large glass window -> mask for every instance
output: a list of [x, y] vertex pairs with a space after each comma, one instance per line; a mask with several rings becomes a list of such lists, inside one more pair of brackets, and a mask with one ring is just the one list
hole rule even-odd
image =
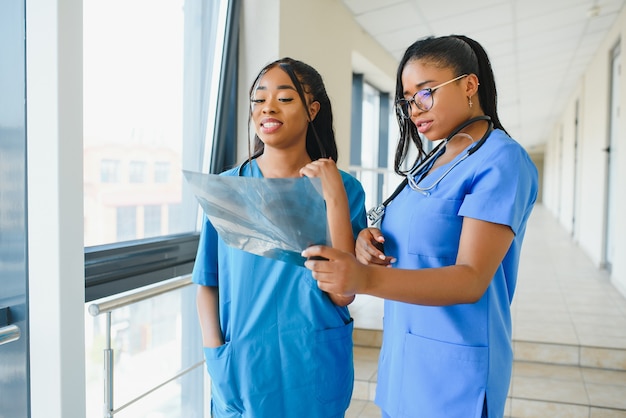
[[[86, 302], [108, 299], [144, 286], [157, 286], [157, 282], [190, 274], [193, 265], [199, 233], [199, 206], [181, 174], [183, 170], [211, 171], [214, 132], [219, 127], [221, 114], [233, 114], [237, 102], [222, 103], [219, 98], [225, 94], [220, 72], [237, 75], [237, 70], [224, 63], [224, 56], [237, 57], [230, 46], [238, 44], [226, 31], [237, 32], [238, 12], [232, 0], [83, 0], [83, 85], [85, 296]], [[156, 416], [179, 417], [201, 417], [205, 399], [204, 369], [188, 373], [183, 369], [203, 361], [195, 303], [195, 287], [189, 286], [187, 291], [152, 299], [115, 311], [110, 320], [113, 356], [117, 372], [114, 376], [114, 405], [116, 417]], [[104, 317], [86, 315], [87, 385], [87, 417], [103, 416], [103, 365]], [[150, 387], [172, 377], [177, 378], [152, 393]], [[147, 396], [127, 407], [122, 404], [147, 391]]]
[[380, 96], [378, 91], [366, 82], [363, 86], [362, 120], [361, 165], [367, 169], [361, 172], [361, 181], [366, 193], [366, 207], [369, 208], [378, 203], [378, 193], [379, 186], [377, 181], [379, 174], [376, 169], [378, 169], [379, 143]]
[[[116, 226], [134, 224], [137, 212], [125, 208], [143, 208], [150, 205], [181, 204], [183, 182], [181, 171], [183, 163], [183, 108], [185, 20], [183, 0], [118, 0], [106, 1], [84, 0], [84, 138], [85, 168], [84, 176], [86, 209], [85, 245], [90, 246], [114, 243], [123, 240], [142, 238], [140, 231], [124, 228], [123, 233], [111, 234], [106, 231], [116, 231]], [[196, 231], [195, 215], [173, 219], [160, 233], [164, 235]], [[161, 171], [158, 178], [148, 175], [148, 168], [158, 164], [171, 166], [171, 175], [167, 178]], [[101, 167], [99, 172], [91, 169]]]
[[237, 104], [219, 99], [232, 96], [223, 82], [222, 71], [235, 86], [237, 70], [223, 57], [236, 57], [237, 38], [231, 40], [238, 27], [236, 2], [224, 0], [83, 0], [83, 40], [84, 228], [87, 301], [191, 272], [199, 233], [199, 205], [183, 177], [183, 170], [204, 171], [218, 170], [213, 161], [213, 149], [219, 149], [220, 162], [227, 158], [215, 139], [224, 137], [214, 133], [221, 125], [221, 114], [232, 115]]
[[363, 76], [355, 75], [353, 82], [353, 99], [359, 103], [353, 103], [353, 119], [352, 124], [353, 130], [351, 142], [353, 149], [359, 150], [358, 155], [352, 155], [351, 162], [351, 169], [360, 180], [366, 193], [366, 208], [368, 209], [379, 204], [392, 192], [402, 179], [393, 172], [393, 160], [398, 134], [397, 124], [392, 111], [390, 93], [382, 92], [363, 80]]

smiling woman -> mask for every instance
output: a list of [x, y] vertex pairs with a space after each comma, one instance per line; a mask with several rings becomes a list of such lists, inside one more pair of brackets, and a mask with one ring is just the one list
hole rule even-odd
[[[269, 417], [336, 418], [343, 417], [351, 398], [354, 374], [352, 356], [352, 322], [347, 306], [354, 298], [321, 291], [303, 266], [257, 255], [226, 245], [209, 219], [205, 219], [193, 273], [193, 281], [198, 284], [197, 302], [207, 368], [212, 381], [212, 412], [214, 417]], [[223, 176], [262, 178], [314, 177], [321, 180], [332, 246], [353, 253], [355, 235], [365, 226], [364, 193], [359, 181], [336, 167], [337, 154], [330, 103], [320, 74], [307, 64], [287, 57], [264, 66], [253, 83], [250, 92], [250, 119], [256, 131], [254, 153], [240, 166], [224, 172]]]

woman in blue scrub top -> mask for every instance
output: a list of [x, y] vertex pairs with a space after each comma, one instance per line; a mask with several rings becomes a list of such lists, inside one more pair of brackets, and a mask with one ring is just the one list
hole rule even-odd
[[[218, 236], [206, 216], [192, 276], [198, 285], [197, 302], [207, 368], [211, 378], [211, 405], [213, 417], [280, 418], [305, 417], [343, 417], [349, 405], [353, 388], [352, 323], [347, 307], [355, 295], [344, 296], [320, 290], [310, 271], [301, 266], [255, 255], [227, 246]], [[307, 64], [287, 57], [267, 65], [260, 72], [250, 90], [251, 109], [250, 118], [256, 131], [254, 153], [245, 163], [221, 174], [231, 176], [282, 178], [307, 176], [321, 178], [332, 247], [354, 254], [355, 235], [366, 226], [363, 188], [355, 178], [336, 168], [337, 154], [330, 101], [319, 73]]]
[[[511, 325], [510, 304], [514, 294], [521, 247], [528, 218], [536, 200], [538, 184], [536, 168], [524, 149], [508, 135], [498, 119], [494, 76], [486, 53], [479, 43], [467, 37], [455, 35], [418, 40], [407, 49], [399, 65], [395, 95], [400, 134], [395, 160], [395, 171], [407, 177], [397, 194], [386, 206], [380, 227], [364, 229], [357, 238], [356, 256], [325, 247], [310, 247], [301, 254], [306, 257], [322, 256], [330, 261], [306, 261], [321, 289], [346, 296], [363, 293], [385, 298], [383, 327], [384, 333], [379, 362], [376, 401], [385, 417], [469, 418], [503, 417], [512, 368]], [[412, 141], [420, 154], [412, 170], [402, 171]], [[431, 154], [425, 154], [423, 138], [429, 141], [443, 139]]]

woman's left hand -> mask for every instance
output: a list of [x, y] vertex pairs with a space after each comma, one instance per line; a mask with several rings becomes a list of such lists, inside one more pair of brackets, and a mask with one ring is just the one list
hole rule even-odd
[[[313, 278], [317, 281], [320, 289], [329, 293], [338, 294], [344, 296], [351, 296], [362, 292], [366, 288], [367, 278], [367, 267], [356, 260], [355, 256], [346, 252], [326, 246], [311, 246], [303, 251], [301, 255], [308, 259], [305, 263], [305, 267], [311, 270]], [[320, 257], [324, 259], [311, 259], [311, 257]]]

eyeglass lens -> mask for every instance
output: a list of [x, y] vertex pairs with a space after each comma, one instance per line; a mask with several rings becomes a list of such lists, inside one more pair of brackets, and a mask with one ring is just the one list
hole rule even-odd
[[396, 104], [401, 114], [404, 118], [409, 119], [411, 115], [412, 111], [411, 107], [413, 102], [420, 111], [429, 111], [433, 106], [433, 92], [444, 86], [467, 76], [467, 74], [463, 74], [451, 80], [445, 82], [435, 87], [423, 89], [416, 92], [411, 99], [400, 99]]
[[410, 118], [412, 111], [411, 107], [413, 102], [421, 111], [427, 111], [431, 109], [433, 105], [433, 99], [432, 90], [429, 88], [418, 91], [412, 98], [408, 100], [405, 99], [400, 101], [398, 104], [399, 109], [403, 117]]

